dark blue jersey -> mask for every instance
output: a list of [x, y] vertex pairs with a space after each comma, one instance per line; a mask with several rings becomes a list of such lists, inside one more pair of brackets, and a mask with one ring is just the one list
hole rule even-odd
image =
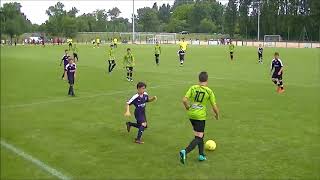
[[261, 47], [258, 48], [258, 53], [261, 54], [263, 53], [263, 48]]
[[68, 58], [71, 56], [67, 55], [64, 55], [62, 58], [64, 64], [64, 68], [69, 62], [68, 61]]
[[134, 112], [136, 120], [139, 121], [144, 121], [146, 120], [145, 115], [145, 111], [146, 103], [149, 102], [149, 98], [147, 93], [145, 91], [145, 93], [141, 95], [137, 94], [133, 95], [131, 99], [126, 103], [129, 105], [134, 105], [135, 107], [135, 112]]
[[281, 60], [279, 59], [273, 59], [271, 63], [271, 70], [274, 69], [274, 73], [278, 73], [283, 66], [283, 64]]
[[65, 71], [67, 71], [67, 74], [68, 78], [73, 78], [76, 71], [76, 64], [74, 63], [70, 64], [67, 64], [65, 67]]

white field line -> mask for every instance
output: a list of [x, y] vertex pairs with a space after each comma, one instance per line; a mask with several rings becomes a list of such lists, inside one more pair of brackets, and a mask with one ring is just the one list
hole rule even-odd
[[[15, 108], [31, 106], [37, 105], [54, 103], [59, 102], [63, 102], [76, 100], [89, 98], [93, 98], [103, 96], [108, 96], [118, 94], [133, 92], [132, 90], [124, 90], [122, 91], [118, 91], [108, 92], [91, 95], [78, 97], [70, 98], [56, 99], [51, 100], [43, 101], [36, 102], [23, 104], [11, 105], [1, 106], [1, 109], [11, 108]], [[156, 88], [173, 86], [181, 84], [186, 84], [191, 82], [185, 81], [187, 82], [182, 82], [170, 84], [154, 86], [148, 87], [148, 89], [152, 89]]]
[[9, 150], [26, 160], [31, 162], [43, 170], [52, 175], [58, 178], [58, 179], [65, 180], [70, 180], [71, 178], [65, 175], [57, 170], [53, 168], [41, 161], [37, 159], [23, 151], [6, 142], [3, 140], [1, 140], [1, 146]]

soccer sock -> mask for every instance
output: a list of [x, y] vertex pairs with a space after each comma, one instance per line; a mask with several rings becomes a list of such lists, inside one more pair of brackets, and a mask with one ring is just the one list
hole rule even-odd
[[185, 150], [186, 150], [186, 153], [188, 153], [192, 151], [199, 143], [201, 138], [197, 136], [196, 135], [194, 139], [193, 139]]
[[204, 142], [203, 138], [204, 138], [203, 136], [200, 140], [199, 145], [198, 143], [199, 155], [204, 155]]
[[233, 55], [231, 55], [231, 60], [233, 60]]
[[63, 79], [65, 74], [65, 73], [63, 73], [62, 76]]
[[129, 125], [134, 127], [139, 128], [139, 125], [136, 123], [129, 122]]
[[127, 78], [129, 78], [129, 74], [131, 73], [127, 72]]
[[281, 80], [278, 85], [282, 90], [283, 88], [283, 84], [282, 80]]
[[68, 96], [69, 95], [71, 95], [71, 86], [69, 86]]
[[139, 128], [137, 136], [137, 140], [140, 140], [143, 132], [144, 130], [144, 126], [141, 125]]
[[272, 80], [273, 82], [273, 83], [277, 85], [277, 81], [276, 80]]
[[133, 74], [131, 71], [129, 74], [131, 79]]
[[111, 72], [112, 70], [111, 66], [112, 66], [110, 62], [109, 63], [108, 71]]
[[74, 92], [73, 85], [70, 85], [71, 91], [71, 95], [74, 95]]
[[113, 64], [111, 68], [111, 71], [115, 68], [116, 64]]
[[159, 64], [159, 59], [160, 58], [156, 57], [156, 64]]

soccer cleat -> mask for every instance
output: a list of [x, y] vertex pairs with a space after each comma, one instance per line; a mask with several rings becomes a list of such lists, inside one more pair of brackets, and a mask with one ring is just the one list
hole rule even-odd
[[128, 77], [127, 80], [128, 81], [130, 82], [130, 79]]
[[203, 161], [207, 160], [206, 156], [202, 155], [199, 155], [199, 156], [198, 160], [201, 161]]
[[279, 93], [284, 93], [285, 90], [280, 88], [278, 92]]
[[141, 139], [139, 140], [140, 139], [135, 139], [135, 143], [140, 144], [144, 144], [144, 143]]
[[280, 93], [281, 88], [279, 87], [277, 87], [277, 92]]
[[131, 127], [129, 122], [126, 122], [127, 131], [130, 132], [130, 129]]
[[130, 81], [133, 82], [133, 79], [131, 77]]
[[186, 150], [182, 150], [179, 152], [180, 158], [180, 162], [183, 164], [185, 164], [186, 158]]

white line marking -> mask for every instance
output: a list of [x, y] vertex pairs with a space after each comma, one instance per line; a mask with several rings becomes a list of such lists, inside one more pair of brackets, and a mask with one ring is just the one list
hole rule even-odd
[[56, 177], [62, 180], [70, 180], [71, 178], [66, 176], [62, 173], [55, 169], [49, 166], [43, 162], [37, 159], [21, 150], [17, 149], [17, 148], [10, 144], [9, 144], [3, 140], [1, 140], [1, 146], [2, 146], [7, 149], [13, 152], [19, 156], [20, 156], [26, 160], [30, 161], [31, 162], [39, 167], [43, 170]]

